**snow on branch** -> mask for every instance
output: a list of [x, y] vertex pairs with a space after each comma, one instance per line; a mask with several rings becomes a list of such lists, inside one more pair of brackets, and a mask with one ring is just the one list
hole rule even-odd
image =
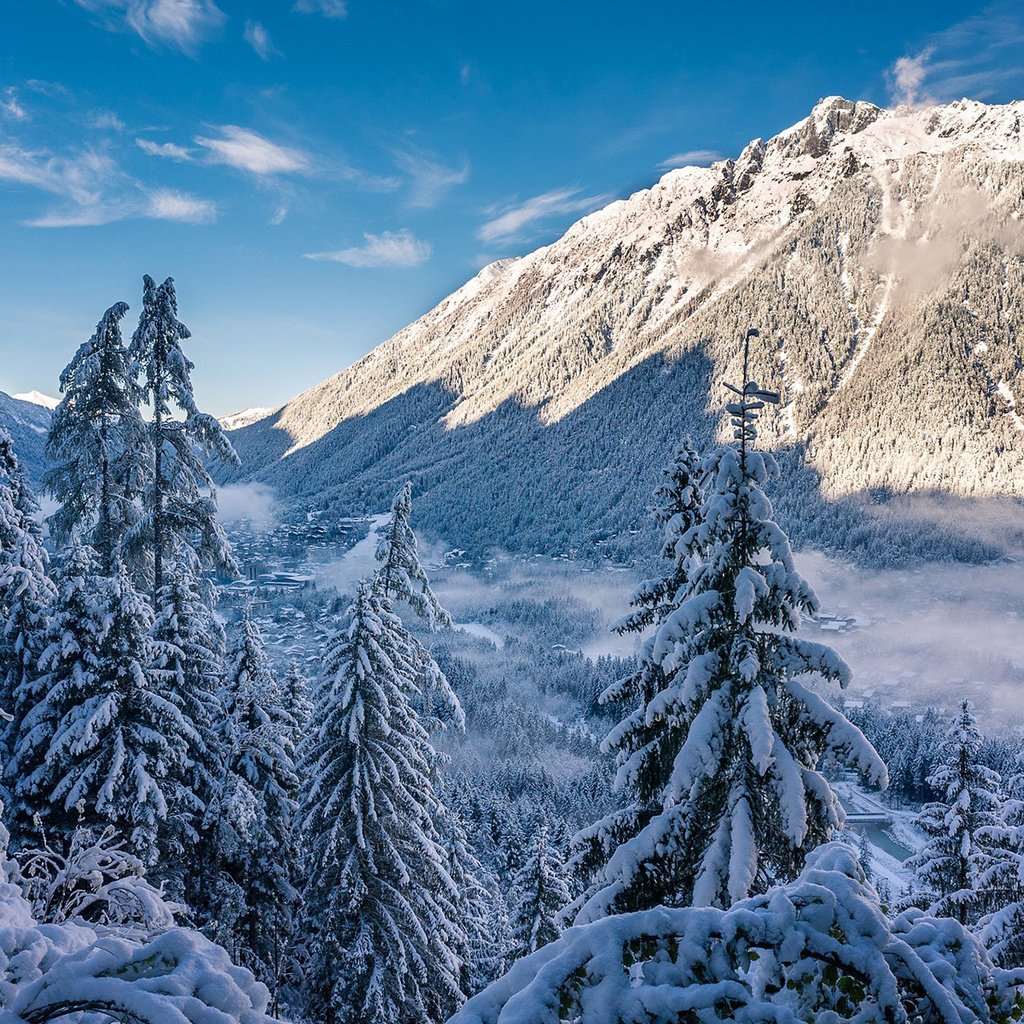
[[921, 1020], [955, 1024], [994, 1022], [1019, 1009], [1021, 976], [993, 967], [981, 945], [954, 920], [929, 918], [916, 911], [889, 922], [872, 887], [865, 880], [852, 847], [832, 842], [814, 851], [797, 880], [723, 910], [712, 908], [656, 909], [609, 917], [568, 930], [561, 938], [519, 962], [503, 977], [468, 1002], [450, 1024], [602, 1024], [742, 1021], [774, 1023], [816, 1020], [854, 1021], [860, 1024]]

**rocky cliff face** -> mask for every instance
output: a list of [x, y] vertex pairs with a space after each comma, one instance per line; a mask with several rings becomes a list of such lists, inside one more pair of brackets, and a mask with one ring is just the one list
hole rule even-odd
[[401, 478], [415, 478], [421, 522], [456, 542], [561, 551], [614, 543], [640, 527], [658, 470], [683, 432], [708, 445], [722, 429], [723, 380], [737, 378], [740, 337], [751, 324], [762, 330], [755, 375], [785, 396], [780, 414], [766, 417], [763, 442], [781, 453], [787, 476], [777, 493], [787, 525], [805, 540], [854, 548], [866, 514], [852, 499], [923, 491], [966, 498], [1024, 495], [1024, 340], [1024, 259], [1020, 218], [1024, 208], [1023, 102], [1000, 107], [965, 101], [928, 109], [890, 110], [833, 97], [820, 102], [808, 118], [767, 142], [754, 139], [737, 159], [669, 172], [655, 186], [582, 219], [558, 241], [525, 257], [491, 265], [431, 311], [351, 367], [233, 436], [249, 478], [270, 482], [282, 492], [351, 511], [380, 509]]

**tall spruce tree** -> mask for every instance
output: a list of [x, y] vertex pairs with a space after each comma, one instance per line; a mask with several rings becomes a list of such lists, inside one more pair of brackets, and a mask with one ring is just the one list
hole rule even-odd
[[941, 799], [924, 805], [914, 824], [928, 837], [925, 845], [904, 864], [914, 871], [916, 884], [911, 901], [918, 905], [924, 904], [931, 915], [956, 918], [962, 924], [974, 924], [984, 912], [989, 893], [982, 882], [993, 868], [995, 859], [991, 830], [999, 827], [1000, 776], [980, 761], [979, 754], [983, 741], [970, 701], [965, 699], [961, 703], [943, 744], [939, 763], [928, 778], [929, 787], [941, 794]]
[[66, 849], [78, 824], [76, 812], [50, 799], [57, 782], [50, 747], [63, 715], [85, 695], [99, 688], [97, 657], [103, 632], [102, 609], [96, 598], [99, 566], [95, 550], [80, 544], [73, 538], [60, 554], [55, 567], [56, 596], [42, 635], [37, 669], [15, 696], [18, 727], [12, 758], [7, 766], [7, 783], [11, 790], [12, 839], [15, 849], [42, 845], [44, 841], [58, 849]]
[[208, 810], [207, 832], [214, 837], [218, 879], [212, 908], [214, 938], [277, 992], [282, 951], [289, 945], [292, 910], [298, 894], [291, 883], [296, 871], [295, 835], [298, 784], [295, 772], [293, 744], [295, 725], [284, 705], [283, 696], [267, 659], [261, 633], [247, 607], [228, 652], [226, 676], [219, 701], [223, 716], [219, 731], [224, 773]]
[[[419, 558], [416, 539], [409, 523], [412, 505], [411, 482], [407, 482], [395, 496], [388, 525], [381, 533], [376, 552], [376, 560], [380, 564], [373, 577], [373, 588], [388, 601], [391, 608], [397, 602], [406, 603], [431, 631], [452, 627], [451, 615], [442, 606], [432, 591], [426, 571]], [[415, 688], [414, 707], [430, 730], [452, 724], [461, 729], [465, 727], [465, 717], [461, 704], [444, 673], [428, 649], [415, 640], [420, 675]]]
[[[630, 718], [629, 749], [645, 752], [625, 803], [592, 827], [574, 837], [574, 864], [585, 876], [601, 868], [614, 848], [633, 837], [661, 810], [666, 759], [673, 757], [686, 738], [683, 723], [672, 716], [646, 720], [646, 706], [673, 683], [661, 660], [653, 655], [657, 632], [651, 632], [640, 644], [636, 671], [608, 688], [599, 698], [602, 703], [614, 702], [635, 708]], [[686, 587], [693, 564], [695, 527], [699, 522], [703, 499], [701, 459], [686, 438], [672, 462], [663, 470], [664, 480], [654, 492], [655, 503], [650, 512], [662, 528], [661, 556], [668, 564], [663, 576], [642, 582], [629, 599], [633, 610], [612, 626], [617, 633], [644, 633], [659, 625], [687, 599]]]
[[136, 523], [141, 513], [141, 496], [147, 470], [148, 440], [139, 408], [140, 396], [131, 359], [122, 340], [120, 323], [130, 307], [119, 301], [105, 312], [91, 338], [82, 344], [59, 378], [63, 398], [54, 412], [46, 444], [49, 465], [43, 483], [59, 507], [48, 520], [55, 539], [62, 544], [76, 534], [99, 552], [101, 571], [108, 576], [112, 571], [114, 554], [128, 529]]
[[560, 851], [551, 841], [547, 824], [543, 823], [537, 830], [529, 847], [527, 857], [515, 875], [513, 882], [514, 901], [511, 910], [511, 926], [513, 945], [509, 956], [513, 960], [526, 956], [559, 937], [561, 933], [560, 917], [570, 902], [570, 894], [565, 878], [565, 868]]
[[191, 372], [194, 367], [181, 350], [181, 342], [191, 336], [187, 327], [179, 320], [173, 278], [158, 286], [148, 275], [144, 277], [143, 309], [129, 351], [142, 373], [141, 397], [151, 405], [152, 417], [148, 425], [152, 456], [143, 519], [131, 538], [152, 581], [155, 596], [164, 585], [165, 562], [183, 542], [193, 547], [203, 567], [218, 566], [231, 573], [238, 570], [217, 515], [214, 484], [205, 464], [209, 456], [237, 465], [239, 459], [216, 418], [199, 410], [193, 396]]
[[214, 729], [222, 713], [217, 699], [224, 677], [225, 633], [214, 611], [215, 596], [211, 583], [202, 573], [192, 547], [180, 544], [158, 595], [153, 635], [165, 653], [159, 676], [163, 694], [190, 725], [184, 736], [187, 752], [178, 764], [179, 775], [175, 780], [176, 802], [170, 805], [162, 842], [159, 870], [154, 872], [174, 899], [184, 899], [196, 906], [208, 873], [203, 869], [207, 856], [202, 839], [203, 818], [223, 769], [220, 741]]
[[76, 812], [84, 825], [99, 834], [107, 823], [114, 825], [135, 855], [148, 867], [157, 863], [169, 808], [188, 802], [177, 792], [190, 743], [198, 741], [190, 722], [166, 695], [165, 666], [172, 660], [168, 645], [152, 636], [153, 616], [147, 600], [137, 591], [123, 563], [116, 557], [114, 576], [99, 579], [94, 613], [100, 624], [95, 653], [86, 660], [90, 671], [67, 674], [49, 694], [59, 715], [48, 753], [48, 769], [54, 782], [50, 797], [69, 813]]
[[374, 585], [393, 602], [401, 601], [407, 603], [432, 630], [451, 627], [452, 619], [433, 593], [425, 570], [420, 560], [415, 536], [409, 521], [412, 509], [412, 483], [407, 481], [395, 496], [388, 525], [381, 533], [376, 552], [376, 558], [380, 565], [375, 575]]
[[[1018, 770], [1006, 783], [1006, 796], [999, 809], [997, 824], [980, 829], [980, 838], [994, 847], [994, 858], [988, 869], [981, 873], [980, 888], [992, 895], [995, 907], [979, 921], [976, 931], [995, 962], [1004, 967], [1024, 967], [1024, 771]], [[1022, 764], [1019, 756], [1018, 767]]]
[[637, 810], [624, 822], [617, 814], [586, 831], [577, 842], [604, 852], [604, 861], [576, 919], [580, 924], [609, 914], [664, 905], [727, 906], [798, 874], [809, 851], [829, 838], [841, 819], [841, 807], [816, 765], [825, 751], [862, 771], [874, 784], [885, 785], [886, 767], [860, 731], [800, 680], [814, 675], [846, 686], [850, 670], [832, 649], [796, 637], [802, 615], [814, 614], [819, 604], [808, 583], [796, 572], [788, 540], [772, 518], [772, 507], [761, 486], [779, 471], [772, 456], [752, 450], [759, 410], [778, 399], [747, 378], [750, 339], [758, 332], [748, 332], [743, 345], [744, 381], [727, 407], [736, 441], [713, 452], [702, 464], [703, 500], [697, 519], [676, 544], [687, 552], [686, 584], [646, 652], [665, 680], [661, 690], [637, 696], [634, 683], [613, 686], [606, 695], [609, 700], [625, 698], [632, 707], [602, 746], [618, 755], [617, 787]]
[[[43, 631], [55, 591], [48, 574], [48, 557], [42, 543], [41, 529], [36, 519], [39, 507], [18, 459], [9, 432], [0, 427], [0, 707], [10, 718], [3, 726], [0, 752], [6, 783], [11, 781], [6, 770], [14, 752], [23, 717], [39, 696], [37, 678]], [[9, 805], [12, 795], [5, 788], [0, 797]]]
[[326, 648], [312, 744], [308, 757], [308, 787], [302, 813], [307, 855], [305, 904], [307, 933], [312, 936], [306, 1011], [328, 1024], [413, 1024], [444, 1021], [462, 1000], [460, 951], [467, 941], [458, 919], [460, 896], [449, 875], [446, 855], [434, 823], [442, 814], [434, 783], [437, 756], [409, 700], [419, 674], [419, 651], [381, 592], [362, 582], [347, 615], [347, 624]]

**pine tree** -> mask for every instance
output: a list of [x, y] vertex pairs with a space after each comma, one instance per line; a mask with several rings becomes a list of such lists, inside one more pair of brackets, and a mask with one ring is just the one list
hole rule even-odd
[[298, 896], [291, 882], [296, 870], [295, 838], [297, 782], [293, 746], [295, 725], [284, 705], [283, 698], [266, 656], [262, 635], [247, 607], [229, 651], [226, 678], [218, 700], [223, 714], [219, 737], [223, 760], [223, 776], [208, 809], [207, 833], [213, 834], [219, 872], [212, 905], [214, 938], [277, 992], [281, 968], [281, 951], [287, 947], [293, 906]]
[[508, 946], [501, 928], [501, 916], [505, 913], [504, 930], [508, 930], [507, 913], [493, 882], [470, 847], [464, 822], [458, 814], [449, 808], [443, 810], [439, 828], [447, 858], [447, 870], [458, 895], [457, 920], [461, 923], [466, 942], [457, 951], [461, 963], [460, 988], [467, 997], [479, 990], [503, 973]]
[[664, 576], [643, 582], [631, 596], [630, 603], [635, 610], [613, 626], [616, 631], [641, 633], [653, 625], [659, 625], [677, 606], [677, 596], [683, 592], [688, 579], [688, 557], [690, 552], [686, 537], [698, 521], [703, 497], [700, 484], [701, 461], [690, 440], [686, 437], [671, 464], [662, 471], [666, 479], [654, 491], [655, 504], [650, 513], [661, 527], [663, 540], [660, 554], [671, 566]]
[[299, 668], [297, 662], [293, 659], [290, 663], [284, 682], [283, 688], [285, 700], [285, 708], [295, 723], [297, 735], [302, 733], [313, 714], [313, 708], [309, 694], [309, 682]]
[[445, 1020], [461, 1001], [459, 952], [467, 940], [458, 922], [459, 895], [447, 871], [447, 859], [434, 823], [442, 814], [434, 784], [437, 756], [409, 701], [419, 670], [419, 651], [380, 591], [361, 583], [344, 627], [325, 650], [315, 729], [307, 761], [308, 789], [301, 814], [307, 850], [306, 931], [312, 936], [307, 1011], [327, 1024], [413, 1024]]
[[994, 860], [979, 878], [979, 887], [991, 895], [995, 908], [981, 919], [976, 931], [995, 962], [1004, 967], [1024, 967], [1024, 772], [1019, 771], [1007, 782], [1007, 796], [1000, 806], [997, 824], [979, 829], [981, 839], [994, 847]]
[[916, 883], [913, 899], [916, 904], [925, 903], [931, 915], [956, 918], [963, 924], [974, 923], [986, 908], [982, 881], [994, 865], [990, 830], [998, 826], [1000, 776], [978, 759], [983, 740], [970, 701], [963, 700], [946, 736], [940, 755], [940, 762], [928, 777], [928, 783], [942, 798], [924, 806], [914, 822], [928, 838], [923, 848], [905, 862], [905, 866], [914, 871]]
[[[42, 544], [41, 530], [35, 518], [39, 507], [18, 460], [10, 434], [0, 427], [0, 708], [11, 717], [4, 729], [0, 752], [5, 775], [16, 745], [23, 718], [39, 696], [37, 681], [39, 656], [42, 644], [41, 636], [55, 591], [48, 574], [48, 556]], [[10, 792], [3, 792], [0, 797], [10, 802]]]
[[[392, 506], [390, 521], [377, 546], [376, 559], [380, 564], [373, 578], [373, 588], [391, 604], [400, 601], [407, 603], [432, 631], [453, 626], [451, 616], [440, 604], [430, 587], [426, 572], [419, 559], [416, 539], [409, 523], [411, 511], [411, 482], [407, 482], [397, 493]], [[428, 650], [416, 641], [419, 670], [413, 707], [424, 718], [424, 725], [431, 730], [453, 723], [460, 730], [464, 728], [465, 718], [461, 704], [444, 673]]]
[[50, 518], [51, 532], [61, 545], [76, 535], [96, 548], [104, 576], [112, 573], [113, 557], [127, 531], [141, 515], [140, 497], [146, 471], [148, 441], [139, 408], [140, 398], [133, 366], [122, 340], [120, 324], [129, 307], [121, 301], [105, 312], [91, 338], [80, 347], [59, 378], [63, 399], [54, 412], [46, 445], [49, 466], [44, 479], [45, 488], [60, 506]]
[[[612, 850], [637, 834], [662, 808], [665, 762], [682, 744], [686, 736], [681, 722], [664, 716], [648, 722], [643, 716], [649, 703], [672, 684], [654, 650], [657, 633], [652, 633], [641, 642], [636, 672], [614, 684], [599, 697], [601, 703], [633, 704], [636, 709], [630, 720], [630, 749], [644, 750], [644, 758], [632, 786], [631, 800], [591, 828], [584, 830], [575, 838], [574, 864], [586, 875], [603, 866]], [[643, 582], [629, 600], [634, 610], [613, 626], [614, 631], [640, 633], [660, 624], [687, 598], [686, 586], [693, 563], [696, 532], [703, 501], [700, 459], [688, 439], [684, 441], [672, 463], [664, 471], [665, 480], [654, 492], [655, 504], [651, 511], [663, 532], [661, 557], [670, 563], [664, 576]]]
[[92, 613], [101, 625], [94, 654], [86, 660], [91, 670], [59, 679], [49, 698], [59, 716], [49, 748], [47, 770], [55, 781], [50, 796], [68, 812], [79, 812], [83, 824], [99, 834], [108, 822], [127, 840], [129, 848], [147, 867], [157, 863], [161, 834], [170, 807], [181, 804], [177, 788], [190, 744], [198, 742], [191, 725], [167, 696], [162, 666], [172, 661], [168, 645], [152, 638], [153, 616], [148, 604], [134, 586], [123, 563], [115, 557], [115, 575], [100, 579], [95, 599], [97, 606]]
[[452, 627], [452, 617], [441, 605], [432, 591], [426, 572], [419, 558], [416, 538], [409, 523], [412, 507], [412, 483], [408, 482], [400, 488], [392, 504], [390, 520], [379, 541], [376, 552], [376, 559], [380, 564], [374, 579], [374, 586], [392, 601], [405, 601], [432, 630]]
[[217, 518], [215, 488], [204, 461], [211, 455], [235, 466], [239, 460], [216, 418], [199, 410], [194, 399], [191, 380], [192, 363], [185, 356], [179, 343], [191, 336], [186, 326], [177, 318], [177, 303], [173, 279], [169, 278], [159, 286], [148, 275], [144, 277], [143, 309], [129, 351], [145, 377], [140, 394], [153, 408], [149, 429], [153, 462], [150, 472], [143, 519], [132, 536], [136, 550], [144, 549], [151, 558], [151, 576], [155, 596], [163, 588], [165, 560], [184, 542], [194, 547], [202, 567], [218, 566], [229, 572], [238, 571], [229, 544]]
[[762, 485], [779, 471], [772, 456], [751, 450], [758, 411], [778, 397], [746, 379], [751, 331], [744, 341], [744, 383], [728, 407], [737, 444], [722, 446], [702, 463], [703, 502], [692, 527], [676, 542], [676, 552], [685, 551], [687, 582], [654, 637], [647, 654], [665, 681], [656, 694], [637, 693], [633, 679], [609, 688], [607, 700], [627, 700], [632, 709], [604, 741], [603, 749], [618, 754], [617, 788], [629, 797], [628, 810], [597, 823], [578, 837], [576, 844], [604, 861], [576, 920], [580, 924], [609, 914], [664, 905], [726, 906], [798, 874], [809, 851], [828, 839], [841, 820], [841, 807], [816, 765], [825, 751], [863, 771], [873, 783], [885, 784], [885, 766], [861, 732], [801, 682], [801, 676], [814, 674], [845, 686], [850, 671], [832, 649], [795, 637], [802, 615], [814, 614], [819, 605], [809, 585], [795, 570], [789, 543], [775, 521]]
[[215, 598], [211, 584], [202, 576], [196, 555], [188, 545], [178, 547], [172, 569], [158, 593], [153, 635], [166, 653], [160, 675], [164, 695], [177, 709], [190, 728], [185, 733], [187, 751], [180, 764], [181, 774], [175, 780], [176, 802], [169, 808], [157, 875], [174, 898], [196, 902], [208, 873], [202, 869], [207, 856], [201, 841], [202, 821], [216, 782], [222, 775], [222, 756], [214, 725], [220, 714], [218, 695], [224, 675], [225, 636], [213, 609]]
[[564, 877], [565, 868], [560, 853], [549, 837], [548, 827], [545, 822], [537, 831], [529, 849], [528, 856], [516, 874], [513, 883], [514, 902], [511, 913], [511, 927], [513, 943], [509, 958], [514, 960], [530, 954], [561, 935], [560, 916], [570, 902], [570, 893]]
[[76, 813], [50, 800], [56, 781], [49, 749], [62, 717], [73, 701], [99, 688], [97, 656], [103, 631], [102, 610], [96, 599], [98, 560], [95, 551], [72, 540], [60, 555], [55, 571], [56, 595], [51, 613], [41, 637], [38, 667], [16, 697], [18, 729], [12, 757], [7, 767], [7, 782], [13, 791], [11, 809], [16, 848], [42, 843], [39, 827], [44, 829], [46, 840], [64, 849], [78, 826]]

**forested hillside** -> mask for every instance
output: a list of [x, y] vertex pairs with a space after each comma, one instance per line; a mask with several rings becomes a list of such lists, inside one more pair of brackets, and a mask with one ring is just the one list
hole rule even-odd
[[259, 480], [322, 505], [367, 512], [384, 508], [394, 479], [415, 478], [423, 526], [465, 546], [571, 551], [637, 549], [630, 531], [646, 528], [643, 502], [677, 437], [687, 432], [705, 447], [721, 428], [725, 394], [715, 382], [735, 372], [742, 330], [759, 324], [763, 343], [753, 356], [757, 379], [783, 393], [783, 411], [764, 438], [782, 459], [779, 516], [798, 541], [836, 547], [882, 562], [904, 557], [909, 541], [922, 556], [986, 558], [992, 549], [925, 529], [897, 514], [878, 517], [879, 504], [908, 491], [977, 498], [1024, 495], [1024, 424], [1015, 409], [1024, 399], [1024, 349], [1012, 328], [1024, 297], [1024, 267], [1016, 227], [1024, 205], [1024, 158], [1019, 103], [998, 107], [965, 101], [942, 107], [893, 111], [830, 97], [805, 120], [767, 142], [755, 139], [736, 160], [669, 172], [657, 185], [582, 219], [557, 242], [522, 258], [493, 264], [431, 311], [348, 369], [231, 436], [243, 463], [229, 478]]

